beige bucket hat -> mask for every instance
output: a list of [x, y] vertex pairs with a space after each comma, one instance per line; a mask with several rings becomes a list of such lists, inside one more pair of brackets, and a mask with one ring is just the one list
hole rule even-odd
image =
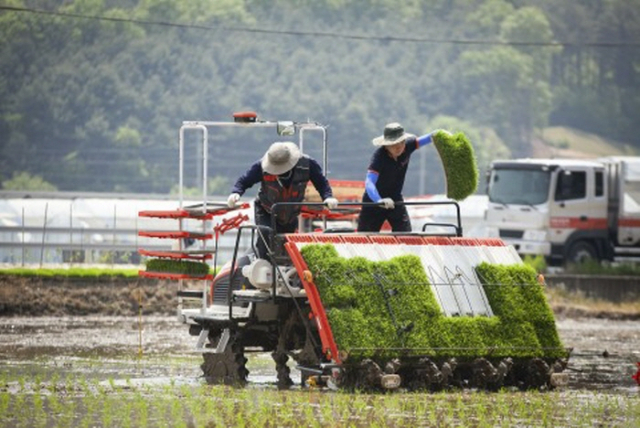
[[403, 141], [410, 137], [414, 135], [405, 132], [401, 124], [394, 122], [386, 125], [383, 132], [383, 135], [377, 137], [372, 140], [373, 145], [378, 146], [384, 146], [393, 145]]
[[270, 147], [262, 158], [261, 163], [262, 169], [269, 174], [278, 175], [285, 173], [290, 170], [295, 166], [302, 155], [297, 145], [290, 142], [275, 142]]

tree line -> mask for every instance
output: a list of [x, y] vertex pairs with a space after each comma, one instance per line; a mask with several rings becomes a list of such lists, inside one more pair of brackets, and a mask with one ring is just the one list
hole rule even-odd
[[[530, 155], [532, 141], [544, 126], [568, 126], [639, 147], [640, 76], [640, 0], [596, 0], [588, 2], [505, 0], [418, 0], [401, 4], [391, 0], [67, 0], [8, 0], [0, 9], [0, 180], [5, 188], [34, 186], [73, 191], [168, 193], [178, 182], [178, 130], [183, 120], [230, 120], [233, 111], [252, 110], [268, 120], [316, 121], [328, 126], [330, 178], [362, 180], [373, 149], [370, 140], [380, 134], [386, 122], [400, 121], [410, 133], [420, 134], [439, 128], [465, 132], [474, 146], [481, 172], [492, 159]], [[231, 183], [278, 138], [277, 134], [220, 132], [210, 136], [208, 176], [212, 178], [210, 190], [221, 195], [229, 191]], [[413, 160], [404, 193], [443, 193], [444, 179], [435, 149], [428, 147], [422, 157]], [[189, 136], [186, 164], [195, 165], [200, 154]], [[189, 167], [187, 184], [196, 187], [199, 171]]]

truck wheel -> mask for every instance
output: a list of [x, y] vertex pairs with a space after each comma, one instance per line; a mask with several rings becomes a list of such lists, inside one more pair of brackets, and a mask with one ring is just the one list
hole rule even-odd
[[598, 254], [596, 249], [594, 245], [589, 242], [585, 241], [580, 241], [573, 243], [569, 250], [566, 257], [566, 261], [572, 263], [581, 263], [587, 260], [598, 260]]

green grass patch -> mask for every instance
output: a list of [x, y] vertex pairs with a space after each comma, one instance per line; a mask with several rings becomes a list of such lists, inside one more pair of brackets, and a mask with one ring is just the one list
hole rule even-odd
[[[587, 259], [580, 263], [570, 263], [565, 267], [564, 272], [568, 274], [587, 275], [601, 275], [624, 276], [640, 276], [640, 263], [628, 262], [617, 263], [601, 262], [597, 260]], [[523, 259], [524, 263], [531, 266], [537, 272], [542, 273], [547, 272], [548, 267], [544, 257], [541, 255], [531, 256], [533, 255], [525, 255]]]
[[138, 269], [120, 269], [98, 268], [88, 268], [74, 267], [72, 268], [0, 268], [0, 275], [24, 276], [29, 277], [74, 277], [83, 278], [106, 277], [134, 277], [138, 276]]
[[543, 273], [547, 271], [547, 263], [543, 255], [538, 255], [534, 256], [530, 255], [525, 255], [523, 258], [523, 262], [527, 265], [531, 266], [535, 271], [539, 273]]
[[474, 193], [477, 189], [479, 178], [479, 173], [476, 158], [473, 147], [464, 134], [460, 132], [453, 135], [443, 131], [437, 131], [433, 138], [434, 144], [438, 152], [442, 162], [446, 178], [446, 189], [447, 197], [458, 201], [462, 200]]
[[629, 262], [614, 264], [604, 264], [596, 260], [587, 260], [576, 264], [568, 264], [565, 270], [566, 273], [589, 275], [604, 275], [627, 276], [640, 276], [640, 264]]
[[362, 357], [371, 357], [387, 350], [402, 348], [413, 354], [439, 356], [461, 356], [562, 357], [566, 355], [558, 336], [554, 317], [541, 287], [537, 282], [535, 270], [525, 265], [501, 266], [482, 263], [477, 270], [494, 313], [493, 317], [480, 316], [446, 317], [442, 312], [429, 283], [420, 259], [414, 255], [399, 256], [387, 261], [373, 262], [361, 257], [341, 258], [331, 244], [305, 246], [301, 252], [313, 274], [329, 320], [337, 347]]

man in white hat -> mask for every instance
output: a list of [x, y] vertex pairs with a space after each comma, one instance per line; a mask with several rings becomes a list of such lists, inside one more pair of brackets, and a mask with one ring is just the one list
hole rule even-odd
[[[228, 198], [228, 206], [233, 208], [246, 190], [257, 183], [262, 183], [255, 204], [255, 224], [261, 226], [272, 227], [272, 205], [281, 202], [300, 202], [304, 199], [307, 182], [311, 181], [329, 209], [335, 209], [339, 203], [333, 196], [331, 187], [323, 172], [319, 163], [307, 155], [303, 155], [296, 144], [289, 142], [274, 142], [262, 158], [254, 163], [235, 183]], [[276, 215], [276, 233], [294, 233], [297, 227], [297, 218], [301, 210], [301, 205], [290, 206], [286, 205], [278, 207]], [[266, 250], [261, 238], [257, 240], [258, 251], [261, 258], [266, 257]]]
[[406, 208], [403, 204], [396, 206], [395, 202], [403, 202], [402, 190], [411, 155], [419, 148], [432, 142], [432, 136], [436, 131], [419, 137], [405, 132], [404, 128], [398, 123], [389, 123], [385, 127], [382, 135], [372, 140], [373, 145], [378, 147], [374, 152], [370, 162], [365, 180], [365, 191], [362, 202], [373, 202], [380, 205], [366, 205], [362, 207], [358, 220], [358, 232], [379, 232], [386, 219], [394, 232], [411, 232], [411, 222]]

